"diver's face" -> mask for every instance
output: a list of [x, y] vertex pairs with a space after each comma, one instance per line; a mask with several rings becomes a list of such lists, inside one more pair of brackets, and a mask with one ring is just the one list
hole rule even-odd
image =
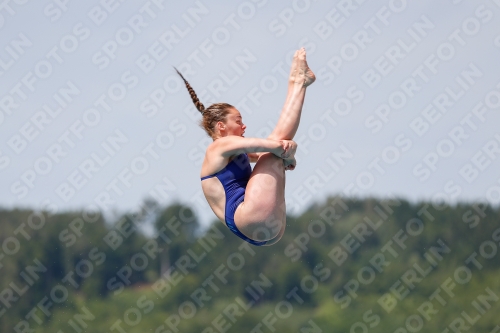
[[225, 126], [226, 126], [225, 133], [227, 135], [243, 136], [244, 133], [247, 126], [243, 123], [241, 115], [239, 111], [233, 108], [229, 111], [229, 112], [227, 116]]

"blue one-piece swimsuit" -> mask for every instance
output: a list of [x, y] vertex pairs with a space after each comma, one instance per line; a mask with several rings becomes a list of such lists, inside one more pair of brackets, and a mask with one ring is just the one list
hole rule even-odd
[[203, 177], [200, 179], [202, 180], [214, 177], [217, 177], [222, 184], [225, 191], [226, 198], [225, 213], [225, 220], [226, 224], [232, 232], [242, 239], [253, 245], [261, 246], [267, 243], [267, 241], [256, 241], [247, 237], [238, 230], [234, 221], [234, 217], [236, 210], [240, 203], [244, 201], [245, 192], [252, 170], [247, 154], [240, 154], [228, 163], [226, 167], [215, 174]]

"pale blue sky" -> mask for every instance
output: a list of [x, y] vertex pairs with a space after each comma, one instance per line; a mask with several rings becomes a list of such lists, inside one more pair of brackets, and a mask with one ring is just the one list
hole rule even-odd
[[[68, 2], [65, 11], [50, 1], [30, 2], [0, 10], [0, 128], [0, 184], [3, 189], [0, 204], [5, 207], [42, 207], [47, 200], [61, 210], [96, 204], [96, 198], [108, 198], [113, 204], [104, 204], [108, 210], [133, 210], [166, 177], [166, 196], [157, 198], [163, 205], [178, 200], [193, 206], [205, 223], [215, 218], [208, 207], [200, 204], [199, 161], [204, 148], [209, 142], [197, 123], [197, 118], [187, 93], [171, 67], [187, 68], [188, 64], [196, 74], [185, 73], [204, 104], [219, 100], [240, 106], [245, 97], [252, 114], [240, 107], [249, 136], [263, 135], [277, 119], [286, 93], [286, 80], [272, 68], [283, 67], [287, 71], [291, 53], [302, 45], [307, 48], [309, 65], [319, 78], [308, 90], [300, 128], [296, 137], [300, 144], [297, 169], [287, 174], [287, 200], [292, 213], [298, 213], [314, 202], [334, 194], [351, 193], [353, 185], [358, 196], [399, 196], [411, 200], [429, 200], [437, 196], [449, 200], [482, 200], [499, 203], [499, 163], [495, 145], [500, 146], [498, 102], [500, 77], [498, 62], [500, 54], [500, 7], [493, 1], [308, 1], [274, 2], [256, 1], [119, 2]], [[421, 137], [409, 126], [431, 104], [426, 117], [435, 122]], [[43, 105], [56, 109], [61, 87], [70, 88], [68, 105], [53, 118]], [[388, 72], [376, 87], [370, 87], [363, 78], [366, 72], [377, 69]], [[146, 74], [136, 62], [142, 57], [152, 59], [152, 52], [161, 55], [153, 69]], [[347, 151], [344, 165], [337, 163], [338, 171], [330, 163], [333, 153]], [[382, 104], [388, 104], [387, 122], [378, 128], [383, 110]], [[159, 105], [152, 114], [150, 95], [154, 92]], [[477, 175], [473, 180], [461, 177], [461, 169]], [[399, 86], [410, 79], [417, 85], [405, 90]], [[442, 93], [449, 100], [441, 112], [439, 97]], [[423, 80], [414, 73], [420, 67], [429, 80]], [[119, 138], [115, 146], [104, 143], [110, 137]], [[340, 59], [342, 63], [338, 74], [331, 69]], [[476, 106], [481, 102], [486, 108], [484, 113], [478, 113]], [[177, 43], [166, 45], [162, 43], [172, 38], [181, 39]], [[109, 64], [105, 65], [103, 46], [107, 48]], [[469, 84], [464, 71], [472, 72]], [[437, 155], [434, 171], [429, 166]], [[55, 55], [46, 56], [56, 46]], [[465, 116], [470, 123], [460, 123]]]

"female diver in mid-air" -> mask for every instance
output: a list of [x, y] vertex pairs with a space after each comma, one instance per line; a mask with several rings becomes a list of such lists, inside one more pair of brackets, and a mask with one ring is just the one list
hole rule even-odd
[[[246, 127], [243, 123], [240, 112], [231, 105], [224, 103], [213, 104], [207, 108], [199, 101], [193, 89], [179, 72], [197, 109], [203, 114], [201, 125], [214, 141], [207, 148], [201, 171], [201, 183], [204, 194], [215, 215], [228, 226], [230, 230], [245, 241], [258, 246], [275, 244], [285, 232], [286, 216], [284, 192], [285, 188], [285, 170], [294, 170], [296, 163], [294, 156], [297, 146], [295, 142], [291, 141], [298, 129], [306, 88], [315, 81], [315, 75], [307, 66], [305, 49], [302, 48], [294, 53], [288, 84], [288, 93], [278, 123], [267, 139], [243, 137]], [[249, 162], [256, 162], [253, 172]]]

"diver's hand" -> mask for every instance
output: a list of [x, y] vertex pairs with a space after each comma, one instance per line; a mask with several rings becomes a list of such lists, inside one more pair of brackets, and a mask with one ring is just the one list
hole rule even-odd
[[288, 159], [293, 158], [297, 149], [297, 143], [291, 140], [283, 140], [279, 141], [281, 142], [283, 150], [283, 153], [281, 154], [281, 158], [286, 159]]

